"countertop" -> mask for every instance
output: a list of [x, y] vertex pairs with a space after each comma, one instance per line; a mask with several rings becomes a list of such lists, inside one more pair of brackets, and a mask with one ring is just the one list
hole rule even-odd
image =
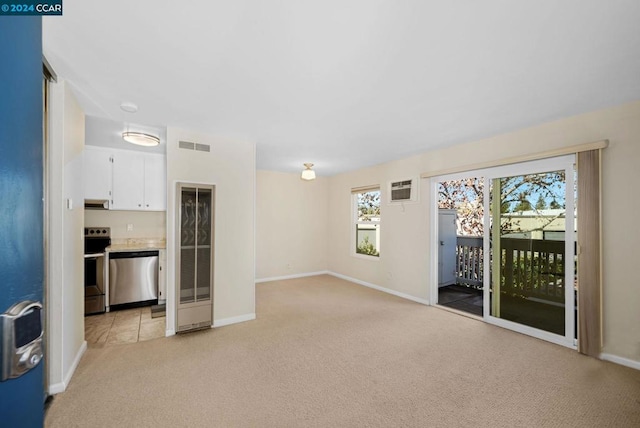
[[123, 252], [132, 251], [155, 250], [162, 250], [166, 248], [166, 241], [163, 239], [144, 239], [131, 238], [119, 240], [117, 239], [112, 240], [112, 244], [106, 248], [106, 252]]

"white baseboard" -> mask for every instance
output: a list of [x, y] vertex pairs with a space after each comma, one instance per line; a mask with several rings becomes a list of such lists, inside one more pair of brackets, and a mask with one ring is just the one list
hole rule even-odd
[[637, 361], [625, 358], [610, 354], [603, 353], [599, 356], [601, 360], [603, 360], [611, 362], [628, 367], [638, 370], [640, 370], [640, 361]]
[[344, 275], [333, 272], [328, 272], [328, 274], [357, 284], [380, 291], [399, 297], [419, 303], [426, 305], [429, 305], [429, 301], [425, 299], [418, 298], [404, 293], [393, 290], [370, 283], [363, 281]]
[[238, 323], [247, 321], [256, 320], [256, 313], [251, 313], [239, 316], [222, 319], [214, 320], [212, 327], [220, 327]]
[[257, 279], [256, 278], [255, 283], [260, 283], [274, 281], [279, 280], [283, 280], [299, 278], [328, 274], [331, 272], [324, 270], [326, 271], [308, 272], [310, 273], [294, 274], [290, 275], [273, 277]]
[[87, 349], [87, 342], [83, 340], [83, 342], [77, 353], [75, 358], [69, 370], [65, 376], [62, 382], [54, 384], [49, 385], [49, 389], [48, 393], [51, 395], [59, 394], [65, 391], [83, 356]]

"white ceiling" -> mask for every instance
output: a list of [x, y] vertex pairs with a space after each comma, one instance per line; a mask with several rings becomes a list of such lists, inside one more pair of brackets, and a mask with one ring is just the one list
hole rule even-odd
[[[85, 120], [85, 144], [89, 145], [136, 151], [156, 153], [166, 153], [166, 129], [160, 127], [148, 126], [97, 117], [88, 115]], [[153, 147], [144, 147], [125, 142], [122, 137], [124, 131], [140, 132], [156, 136], [160, 139], [160, 145]]]
[[[526, 1], [500, 0], [282, 0], [186, 1], [134, 0], [64, 0], [64, 16], [43, 18], [44, 53], [58, 74], [70, 82], [87, 114], [116, 121], [183, 127], [215, 135], [245, 139], [256, 142], [258, 169], [300, 171], [304, 162], [314, 162], [319, 175], [329, 175], [605, 107], [640, 99], [640, 0], [548, 0]], [[135, 116], [119, 109], [122, 101], [132, 101], [140, 107]]]

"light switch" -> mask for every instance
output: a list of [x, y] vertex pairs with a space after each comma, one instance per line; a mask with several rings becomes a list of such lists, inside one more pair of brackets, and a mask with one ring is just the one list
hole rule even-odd
[[126, 229], [128, 232], [133, 230], [133, 224], [127, 224]]
[[72, 210], [73, 208], [73, 202], [72, 198], [67, 198], [66, 202], [67, 204], [67, 208], [68, 210]]

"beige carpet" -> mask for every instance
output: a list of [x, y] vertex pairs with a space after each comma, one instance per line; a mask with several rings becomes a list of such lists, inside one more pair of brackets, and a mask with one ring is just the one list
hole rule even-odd
[[463, 427], [606, 427], [640, 427], [640, 372], [582, 356], [577, 352], [435, 308], [421, 305], [328, 276], [301, 279], [257, 284], [257, 321], [145, 342], [88, 349], [66, 392], [56, 396], [45, 420], [48, 427]]

